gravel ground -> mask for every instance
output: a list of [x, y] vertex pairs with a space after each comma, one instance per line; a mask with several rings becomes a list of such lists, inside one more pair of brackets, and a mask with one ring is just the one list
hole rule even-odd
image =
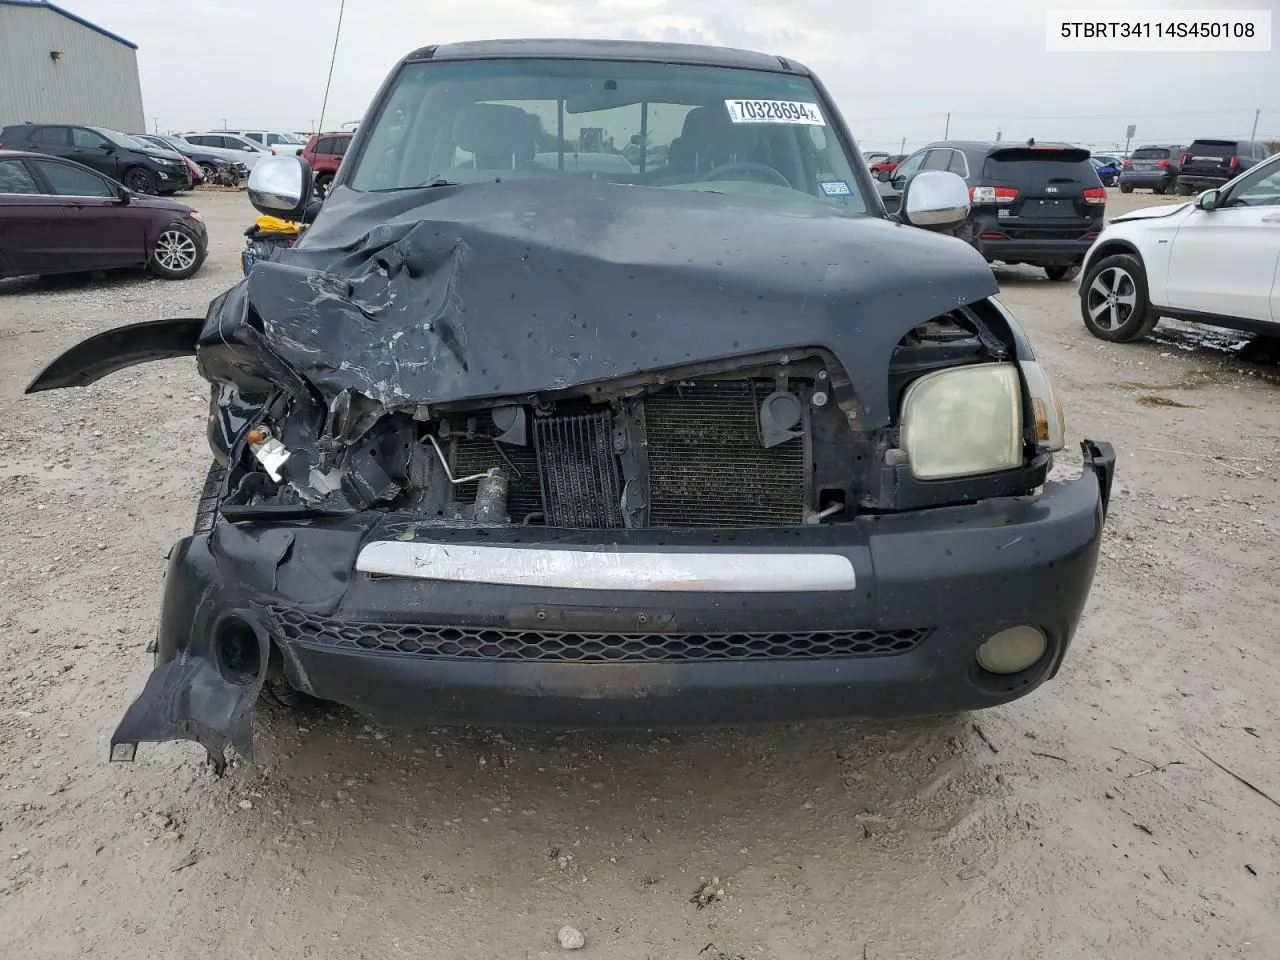
[[[1118, 484], [1091, 604], [1061, 676], [1028, 699], [978, 715], [891, 725], [842, 723], [641, 736], [438, 730], [410, 734], [379, 729], [342, 710], [297, 716], [258, 711], [259, 756], [215, 779], [192, 743], [143, 748], [136, 764], [107, 764], [107, 737], [147, 674], [166, 551], [187, 530], [209, 456], [202, 431], [207, 394], [189, 359], [132, 368], [89, 388], [23, 398], [21, 390], [44, 362], [88, 334], [129, 321], [204, 313], [208, 300], [238, 279], [241, 231], [254, 215], [241, 194], [196, 195], [211, 228], [211, 258], [196, 279], [172, 283], [125, 275], [96, 282], [0, 283], [0, 675], [0, 956], [28, 959], [81, 957], [529, 958], [562, 953], [558, 932], [567, 924], [585, 935], [584, 955], [635, 960], [870, 958], [1274, 958], [1280, 937], [1280, 805], [1280, 747], [1280, 664], [1275, 656], [1277, 488], [1276, 367], [1252, 360], [1237, 337], [1161, 327], [1152, 342], [1116, 347], [1090, 338], [1080, 322], [1073, 288], [1025, 268], [999, 271], [1003, 299], [1028, 326], [1064, 397], [1072, 435], [1114, 441], [1119, 452]], [[1161, 198], [1112, 195], [1113, 213]]]

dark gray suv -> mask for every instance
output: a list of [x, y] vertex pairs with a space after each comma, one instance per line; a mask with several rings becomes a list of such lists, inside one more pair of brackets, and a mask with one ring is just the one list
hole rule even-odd
[[1196, 192], [1220, 186], [1269, 157], [1271, 152], [1266, 145], [1256, 141], [1196, 139], [1181, 157], [1181, 171], [1177, 179], [1176, 192], [1180, 195], [1190, 195]]
[[1159, 194], [1172, 193], [1181, 170], [1181, 158], [1188, 148], [1180, 144], [1154, 144], [1139, 147], [1124, 160], [1119, 179], [1119, 185], [1121, 193], [1130, 193], [1135, 189], [1150, 189]]

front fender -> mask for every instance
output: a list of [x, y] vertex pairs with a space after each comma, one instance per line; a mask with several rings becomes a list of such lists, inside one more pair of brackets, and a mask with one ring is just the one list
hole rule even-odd
[[198, 337], [205, 323], [203, 318], [177, 318], [131, 324], [109, 330], [86, 339], [67, 350], [46, 366], [32, 381], [24, 391], [28, 394], [60, 388], [85, 386], [122, 369], [145, 362], [195, 355]]

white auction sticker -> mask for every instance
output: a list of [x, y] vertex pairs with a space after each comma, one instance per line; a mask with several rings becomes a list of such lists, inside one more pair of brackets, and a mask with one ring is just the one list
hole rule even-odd
[[1089, 10], [1051, 10], [1046, 12], [1046, 50], [1053, 52], [1267, 52], [1272, 51], [1272, 11], [1260, 9], [1107, 9]]
[[745, 100], [734, 99], [724, 101], [730, 120], [735, 123], [780, 123], [825, 126], [825, 122], [817, 104], [796, 101], [760, 100]]

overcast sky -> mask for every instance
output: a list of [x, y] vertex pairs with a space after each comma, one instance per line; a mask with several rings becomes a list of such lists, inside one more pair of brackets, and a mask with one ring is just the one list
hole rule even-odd
[[[949, 110], [951, 137], [1064, 139], [1101, 145], [1122, 143], [1126, 124], [1137, 123], [1139, 141], [1178, 141], [1200, 136], [1247, 136], [1261, 107], [1258, 135], [1280, 140], [1280, 40], [1271, 53], [1215, 54], [1124, 53], [1104, 54], [1048, 53], [1045, 49], [1045, 10], [1068, 8], [1112, 12], [1119, 4], [1105, 0], [873, 0], [856, 4], [822, 0], [679, 0], [347, 0], [325, 127], [360, 118], [385, 75], [399, 57], [424, 44], [496, 37], [545, 36], [662, 39], [739, 46], [794, 57], [820, 73], [864, 149], [915, 145], [943, 137]], [[230, 127], [308, 130], [320, 119], [340, 0], [59, 0], [64, 7], [138, 44], [147, 121], [165, 130]], [[1280, 0], [1135, 0], [1125, 6], [1152, 9], [1272, 9], [1274, 33], [1280, 20]]]

